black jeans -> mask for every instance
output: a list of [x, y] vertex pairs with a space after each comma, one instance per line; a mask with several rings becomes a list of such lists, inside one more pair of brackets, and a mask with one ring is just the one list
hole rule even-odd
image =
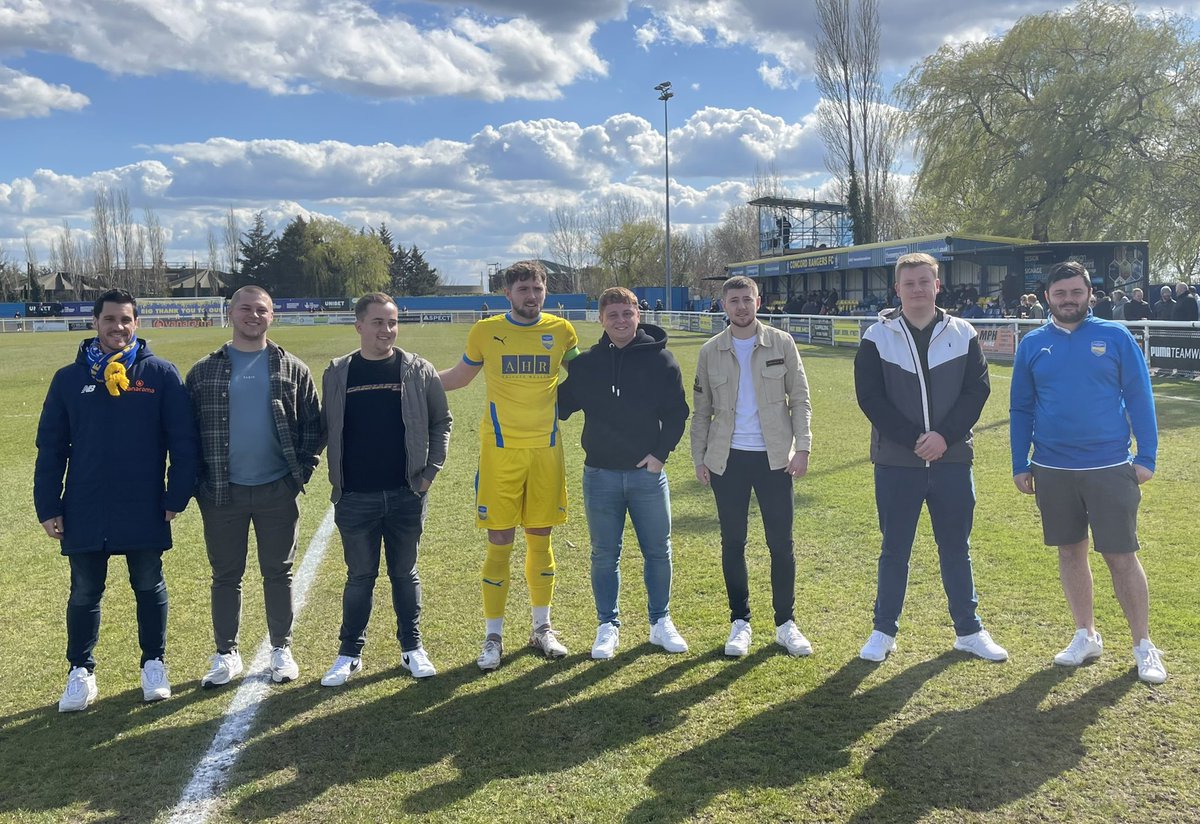
[[[102, 551], [68, 555], [71, 575], [70, 594], [66, 609], [67, 643], [66, 655], [71, 668], [84, 667], [91, 671], [95, 669], [94, 649], [98, 641], [101, 615], [101, 600], [105, 590], [109, 558], [115, 554]], [[162, 551], [144, 550], [125, 554], [131, 588], [135, 596], [139, 644], [142, 652], [141, 663], [164, 656], [168, 608], [168, 598], [162, 563]]]
[[731, 449], [724, 474], [711, 473], [710, 478], [716, 502], [722, 542], [722, 566], [732, 620], [750, 620], [748, 573], [745, 558], [750, 494], [753, 489], [760, 508], [771, 564], [772, 601], [776, 627], [793, 619], [795, 584], [794, 542], [792, 536], [794, 514], [793, 479], [784, 469], [771, 470], [766, 453]]
[[343, 594], [343, 617], [339, 637], [339, 655], [358, 657], [366, 642], [366, 630], [373, 607], [373, 591], [379, 570], [381, 542], [392, 591], [392, 600], [397, 619], [397, 638], [403, 651], [411, 651], [421, 646], [419, 623], [421, 607], [421, 590], [417, 567], [417, 555], [427, 509], [427, 496], [414, 494], [408, 487], [377, 492], [344, 492], [335, 506], [335, 521], [341, 535], [347, 570], [347, 578]]

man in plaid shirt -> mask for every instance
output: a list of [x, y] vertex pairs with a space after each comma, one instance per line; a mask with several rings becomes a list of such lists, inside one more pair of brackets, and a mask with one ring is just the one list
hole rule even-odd
[[293, 621], [292, 568], [298, 541], [299, 508], [296, 500], [318, 463], [323, 437], [318, 396], [308, 367], [266, 337], [274, 315], [272, 297], [260, 287], [247, 286], [235, 291], [230, 303], [231, 341], [193, 365], [186, 381], [201, 436], [202, 458], [197, 491], [212, 574], [212, 616], [216, 648], [209, 671], [201, 680], [202, 688], [224, 685], [244, 670], [238, 650], [242, 579], [247, 559], [249, 526], [254, 523], [272, 653], [269, 667], [273, 682], [288, 682], [298, 677], [298, 667], [290, 651]]

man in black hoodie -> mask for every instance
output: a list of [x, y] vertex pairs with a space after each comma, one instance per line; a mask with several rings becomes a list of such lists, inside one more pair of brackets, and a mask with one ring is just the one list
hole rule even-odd
[[671, 522], [669, 489], [664, 464], [682, 436], [689, 413], [679, 365], [666, 347], [667, 333], [655, 325], [641, 324], [637, 296], [623, 287], [605, 289], [599, 300], [600, 321], [605, 331], [598, 343], [569, 363], [567, 380], [558, 388], [558, 412], [563, 420], [580, 409], [586, 414], [581, 442], [585, 452], [583, 491], [591, 541], [591, 577], [599, 624], [592, 658], [611, 659], [619, 642], [619, 569], [626, 512], [631, 517], [644, 558], [651, 642], [675, 654], [689, 649], [673, 624], [669, 611], [672, 570], [670, 538]]

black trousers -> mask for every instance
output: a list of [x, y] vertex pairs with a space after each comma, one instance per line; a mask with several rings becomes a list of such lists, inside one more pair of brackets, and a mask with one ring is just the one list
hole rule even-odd
[[766, 541], [771, 560], [772, 602], [776, 627], [794, 618], [795, 573], [794, 544], [792, 535], [794, 516], [793, 479], [784, 469], [771, 470], [766, 453], [731, 449], [724, 474], [711, 473], [711, 485], [715, 496], [722, 543], [722, 566], [732, 620], [750, 620], [748, 572], [745, 559], [750, 494], [753, 489], [760, 508]]

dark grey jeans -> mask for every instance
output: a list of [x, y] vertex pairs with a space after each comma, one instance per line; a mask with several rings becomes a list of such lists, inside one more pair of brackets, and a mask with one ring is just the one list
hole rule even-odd
[[343, 595], [343, 617], [339, 637], [339, 655], [358, 657], [366, 642], [366, 630], [373, 607], [373, 593], [380, 566], [381, 542], [392, 593], [392, 600], [397, 622], [397, 638], [403, 651], [411, 651], [421, 646], [419, 623], [421, 607], [421, 589], [417, 566], [417, 555], [427, 510], [427, 496], [415, 494], [407, 487], [376, 492], [344, 492], [335, 506], [335, 522], [340, 532], [347, 569], [347, 578]]
[[298, 543], [299, 527], [298, 492], [292, 479], [287, 476], [276, 481], [256, 486], [230, 485], [231, 504], [217, 507], [200, 496], [198, 500], [203, 520], [207, 552], [212, 570], [212, 618], [217, 652], [224, 653], [237, 648], [242, 604], [242, 580], [247, 562], [249, 529], [252, 523], [255, 531], [259, 566], [262, 576], [268, 631], [272, 646], [282, 647], [291, 645], [293, 621], [292, 588], [292, 569]]

